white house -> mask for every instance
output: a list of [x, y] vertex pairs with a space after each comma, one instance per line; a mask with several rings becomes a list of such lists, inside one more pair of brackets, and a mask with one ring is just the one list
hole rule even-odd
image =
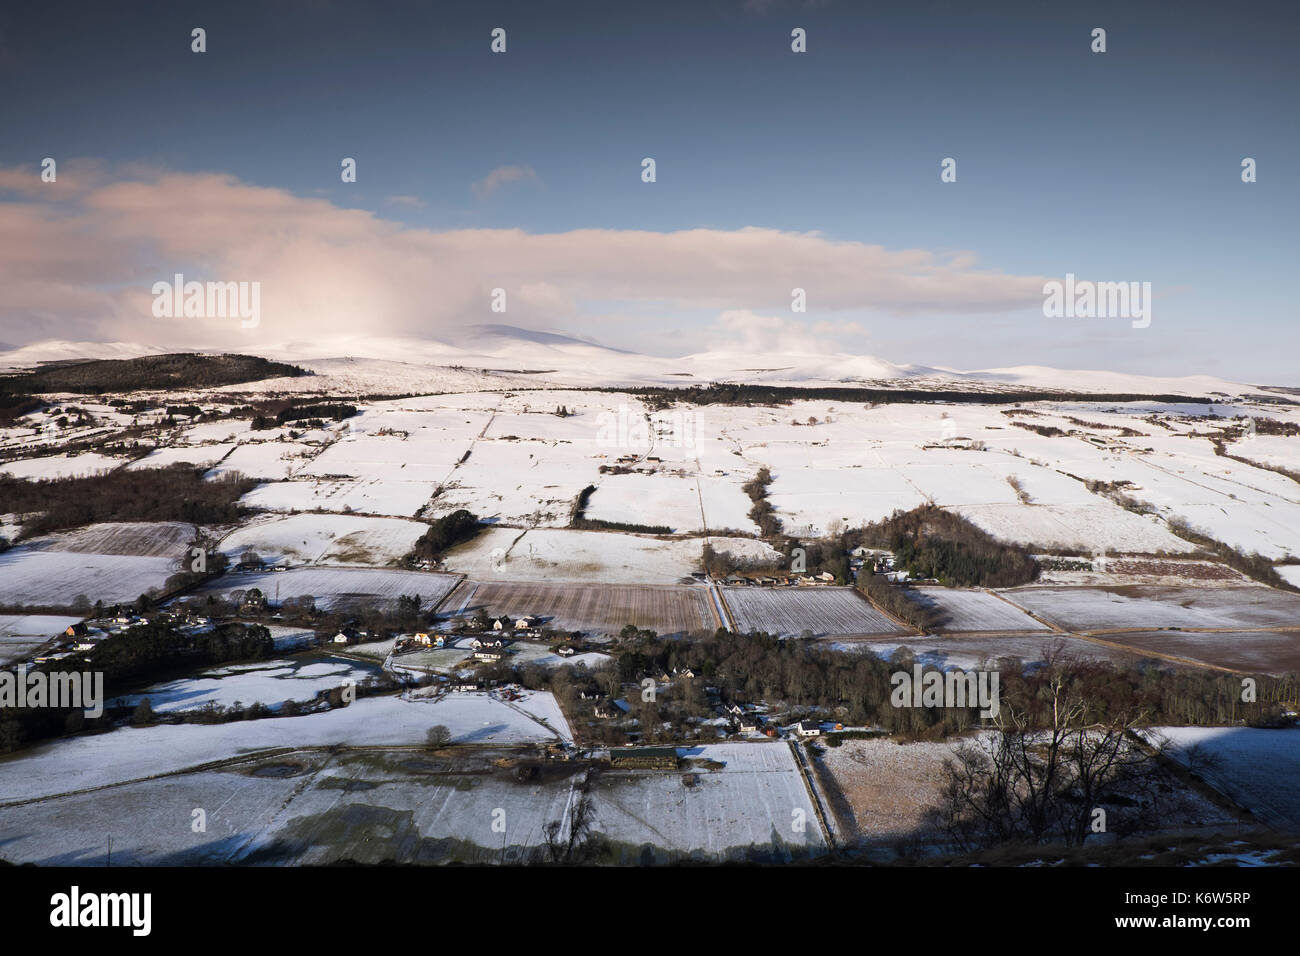
[[819, 722], [808, 720], [804, 720], [796, 723], [796, 728], [799, 735], [805, 737], [813, 737], [822, 735]]

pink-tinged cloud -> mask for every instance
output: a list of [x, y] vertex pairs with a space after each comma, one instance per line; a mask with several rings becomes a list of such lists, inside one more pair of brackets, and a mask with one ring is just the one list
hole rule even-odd
[[[48, 338], [134, 341], [158, 345], [226, 345], [342, 335], [437, 335], [465, 323], [498, 322], [535, 327], [592, 327], [603, 316], [625, 316], [631, 303], [676, 323], [698, 321], [703, 335], [720, 313], [790, 315], [792, 288], [806, 290], [808, 329], [831, 338], [854, 329], [836, 324], [857, 312], [975, 314], [1039, 307], [1044, 279], [975, 269], [973, 256], [886, 248], [758, 227], [735, 230], [689, 229], [668, 233], [594, 228], [535, 235], [516, 229], [427, 230], [277, 189], [249, 186], [228, 175], [136, 171], [132, 178], [113, 182], [88, 175], [34, 189], [35, 170], [0, 170], [0, 339], [19, 344]], [[219, 319], [156, 319], [152, 314], [151, 285], [180, 271], [188, 280], [261, 282], [261, 323], [253, 330]], [[494, 288], [507, 290], [508, 313], [490, 312]]]
[[481, 199], [488, 198], [505, 185], [517, 182], [537, 182], [538, 178], [535, 172], [530, 166], [522, 165], [505, 165], [493, 169], [487, 176], [471, 185], [471, 190], [475, 196]]

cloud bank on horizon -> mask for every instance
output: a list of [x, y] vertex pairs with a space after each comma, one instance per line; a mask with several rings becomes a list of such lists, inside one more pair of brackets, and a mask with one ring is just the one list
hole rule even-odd
[[[363, 335], [440, 337], [465, 324], [499, 322], [526, 327], [602, 332], [643, 351], [656, 351], [663, 343], [636, 333], [648, 314], [677, 329], [678, 353], [707, 351], [859, 352], [868, 329], [855, 315], [999, 314], [1041, 304], [1043, 277], [1009, 275], [978, 266], [972, 254], [886, 247], [755, 226], [737, 229], [694, 228], [665, 232], [600, 227], [539, 234], [515, 228], [420, 229], [365, 211], [244, 182], [230, 175], [129, 167], [110, 170], [85, 160], [60, 165], [57, 183], [43, 183], [31, 169], [0, 168], [0, 339], [16, 346], [46, 339], [140, 342], [158, 346], [235, 348], [294, 340]], [[154, 318], [152, 285], [180, 273], [190, 282], [260, 282], [262, 318], [255, 329], [226, 318]], [[791, 310], [795, 288], [807, 294], [807, 314]], [[492, 311], [495, 289], [505, 289], [505, 313]], [[522, 178], [512, 173], [496, 177], [498, 184]]]

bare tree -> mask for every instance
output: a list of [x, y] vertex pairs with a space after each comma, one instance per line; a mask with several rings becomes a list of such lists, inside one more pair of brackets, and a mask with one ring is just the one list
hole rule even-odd
[[590, 794], [594, 781], [594, 772], [588, 774], [578, 789], [577, 798], [571, 802], [567, 812], [567, 819], [549, 821], [543, 828], [545, 844], [536, 850], [534, 856], [534, 862], [554, 864], [581, 864], [590, 862], [598, 856], [604, 846], [604, 841], [593, 829], [596, 813]]
[[946, 767], [947, 778], [941, 803], [931, 814], [931, 822], [965, 851], [1007, 843], [1035, 844], [1056, 841], [1069, 845], [1080, 845], [1092, 830], [1102, 804], [1120, 799], [1131, 809], [1119, 825], [1106, 829], [1128, 833], [1150, 825], [1159, 799], [1158, 782], [1163, 775], [1157, 755], [1160, 747], [1145, 742], [1134, 732], [1144, 715], [1123, 713], [1099, 722], [1089, 722], [1087, 703], [1070, 693], [1065, 675], [1059, 672], [1046, 683], [1045, 718], [1035, 721], [1026, 710], [1004, 701], [995, 730], [960, 748]]

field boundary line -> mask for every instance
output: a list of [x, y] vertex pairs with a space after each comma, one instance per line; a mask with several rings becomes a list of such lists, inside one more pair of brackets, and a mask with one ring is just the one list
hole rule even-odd
[[1065, 629], [1061, 627], [1052, 621], [1043, 617], [1016, 603], [997, 591], [982, 589], [987, 593], [991, 594], [1032, 619], [1038, 621], [1046, 626], [1056, 633], [1062, 634], [1066, 633]]
[[1140, 657], [1153, 658], [1182, 665], [1206, 669], [1228, 674], [1236, 674], [1242, 672], [1227, 667], [1163, 652], [1141, 649], [1108, 640], [1085, 633], [1071, 633], [1066, 635], [1101, 646], [1120, 651]]
[[312, 748], [290, 747], [288, 748], [276, 748], [239, 755], [177, 769], [80, 789], [56, 793], [14, 801], [0, 803], [0, 809], [18, 807], [40, 802], [116, 788], [122, 786], [189, 774], [221, 769], [271, 757], [283, 757]]
[[837, 846], [825, 810], [822, 805], [821, 795], [813, 778], [813, 771], [810, 764], [812, 758], [800, 752], [798, 741], [793, 740], [788, 743], [806, 789], [809, 795], [812, 806], [828, 850], [832, 853], [836, 852]]

